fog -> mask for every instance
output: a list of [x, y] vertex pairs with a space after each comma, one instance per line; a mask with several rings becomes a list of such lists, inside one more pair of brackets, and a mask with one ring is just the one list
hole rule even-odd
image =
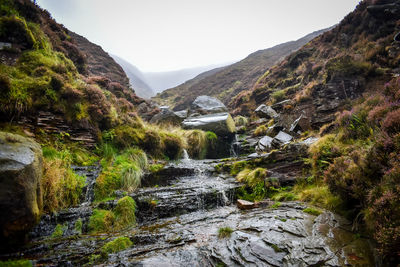
[[130, 62], [143, 71], [168, 71], [186, 68], [236, 61], [257, 50], [264, 49], [280, 43], [297, 39], [311, 32], [334, 25], [355, 8], [359, 1], [355, 0], [203, 0], [199, 1], [189, 0], [119, 0], [108, 1], [104, 0], [37, 0], [38, 4], [43, 8], [47, 9], [58, 22], [64, 24], [67, 28], [84, 36], [93, 42], [100, 45], [108, 52], [116, 55]]

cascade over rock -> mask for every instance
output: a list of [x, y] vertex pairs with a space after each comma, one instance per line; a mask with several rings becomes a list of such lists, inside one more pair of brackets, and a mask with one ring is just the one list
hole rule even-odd
[[9, 245], [17, 245], [25, 241], [25, 236], [32, 227], [38, 222], [42, 207], [42, 193], [40, 184], [42, 176], [42, 151], [40, 145], [30, 139], [14, 134], [0, 132], [0, 229], [1, 227], [0, 239], [1, 249], [8, 248]]

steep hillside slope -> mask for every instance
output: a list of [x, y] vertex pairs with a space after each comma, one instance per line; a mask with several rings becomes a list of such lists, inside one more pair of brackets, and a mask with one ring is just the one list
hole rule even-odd
[[90, 76], [104, 76], [112, 81], [120, 83], [123, 87], [129, 87], [129, 80], [122, 67], [116, 63], [114, 59], [98, 45], [95, 44], [89, 41], [84, 37], [77, 34], [73, 32], [69, 32], [69, 36], [76, 42], [78, 49], [84, 53], [86, 57], [87, 70]]
[[208, 95], [216, 97], [226, 104], [228, 104], [232, 98], [242, 91], [250, 89], [257, 80], [259, 76], [263, 74], [267, 69], [275, 64], [294, 51], [298, 49], [317, 36], [328, 29], [317, 31], [306, 36], [296, 41], [287, 42], [268, 49], [258, 51], [250, 55], [241, 61], [221, 69], [214, 70], [203, 77], [198, 76], [194, 79], [190, 80], [185, 83], [174, 88], [169, 89], [158, 95], [153, 99], [157, 102], [171, 106], [176, 110], [187, 108], [192, 101], [199, 95]]
[[111, 55], [118, 64], [122, 67], [126, 74], [129, 78], [130, 85], [135, 89], [135, 93], [139, 96], [148, 99], [153, 96], [155, 95], [155, 93], [151, 87], [145, 82], [145, 79], [142, 73], [135, 66], [123, 59], [117, 56], [113, 55]]
[[366, 90], [376, 88], [377, 83], [382, 84], [389, 79], [398, 67], [399, 60], [397, 46], [391, 45], [398, 26], [397, 20], [389, 17], [384, 19], [375, 18], [366, 8], [374, 1], [364, 1], [337, 26], [332, 30], [321, 35], [313, 40], [298, 51], [292, 54], [279, 64], [260, 76], [252, 89], [241, 93], [231, 102], [230, 106], [238, 114], [248, 114], [260, 104], [265, 103], [273, 104], [287, 99], [291, 100], [286, 107], [286, 113], [295, 117], [302, 113], [309, 118], [312, 125], [318, 127], [334, 119], [334, 113], [342, 107], [348, 100], [357, 98]]
[[[321, 138], [309, 149], [310, 157], [306, 162], [310, 164], [311, 171], [303, 185], [303, 195], [312, 195], [312, 190], [319, 187], [326, 187], [343, 202], [342, 210], [353, 223], [354, 227], [365, 227], [366, 233], [372, 235], [377, 242], [379, 254], [383, 256], [383, 266], [393, 266], [400, 262], [400, 98], [400, 39], [400, 0], [364, 0], [334, 29], [318, 37], [261, 76], [251, 90], [242, 92], [231, 102], [231, 106], [237, 114], [249, 115], [256, 119], [255, 108], [261, 104], [270, 105], [280, 113], [270, 123], [295, 135], [310, 136]], [[323, 202], [323, 196], [319, 195], [318, 203]], [[294, 132], [295, 127], [302, 132]]]
[[98, 46], [75, 34], [53, 20], [48, 12], [41, 9], [32, 2], [27, 0], [5, 1], [1, 4], [0, 41], [6, 43], [8, 47], [4, 48], [0, 51], [1, 56], [0, 73], [2, 87], [0, 113], [2, 122], [18, 122], [34, 131], [39, 129], [51, 132], [70, 132], [71, 139], [85, 141], [91, 144], [99, 139], [99, 132], [129, 120], [136, 120], [135, 113], [136, 107], [145, 101], [136, 96], [133, 90], [129, 88], [129, 81], [121, 67]]

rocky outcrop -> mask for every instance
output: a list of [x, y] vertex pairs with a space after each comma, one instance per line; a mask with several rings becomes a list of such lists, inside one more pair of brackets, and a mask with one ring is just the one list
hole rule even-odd
[[211, 114], [202, 116], [194, 117], [190, 117], [186, 119], [182, 122], [182, 127], [185, 129], [200, 129], [206, 131], [211, 131], [215, 133], [219, 136], [232, 136], [235, 131], [235, 124], [230, 114], [228, 113], [218, 113], [216, 114]]
[[25, 237], [29, 230], [38, 222], [42, 207], [42, 193], [41, 189], [42, 165], [42, 151], [40, 145], [30, 139], [14, 134], [0, 132], [0, 226], [1, 230], [0, 237], [0, 249], [7, 249], [15, 245], [19, 245], [25, 241]]
[[255, 111], [255, 112], [259, 117], [268, 119], [272, 119], [278, 117], [278, 113], [270, 106], [266, 106], [265, 104], [261, 104]]
[[204, 95], [202, 96], [198, 96], [191, 105], [190, 108], [191, 113], [198, 113], [202, 115], [209, 114], [227, 112], [228, 110], [224, 104], [219, 100], [216, 98]]
[[183, 119], [172, 111], [167, 107], [160, 107], [160, 112], [152, 117], [150, 121], [150, 123], [162, 124], [166, 124], [179, 125], [183, 120]]

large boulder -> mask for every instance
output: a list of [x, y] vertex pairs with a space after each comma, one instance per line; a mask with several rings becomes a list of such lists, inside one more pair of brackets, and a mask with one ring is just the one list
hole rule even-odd
[[27, 234], [32, 227], [38, 222], [42, 208], [42, 192], [41, 188], [42, 168], [42, 151], [40, 145], [30, 139], [14, 134], [0, 132], [0, 225], [1, 231], [0, 236], [1, 250], [7, 249], [24, 242]]
[[206, 131], [211, 131], [220, 136], [232, 136], [235, 131], [235, 124], [230, 114], [228, 113], [218, 113], [216, 114], [212, 114], [194, 117], [190, 117], [186, 119], [182, 122], [182, 127], [185, 129], [200, 129]]
[[179, 125], [182, 121], [183, 119], [174, 112], [172, 111], [167, 107], [163, 106], [164, 107], [160, 107], [160, 112], [152, 117], [150, 121], [150, 123], [163, 124], [168, 124]]
[[228, 110], [224, 104], [219, 100], [213, 97], [202, 95], [204, 96], [198, 96], [195, 100], [191, 105], [190, 107], [191, 113], [198, 113], [202, 115], [218, 113], [227, 112]]

